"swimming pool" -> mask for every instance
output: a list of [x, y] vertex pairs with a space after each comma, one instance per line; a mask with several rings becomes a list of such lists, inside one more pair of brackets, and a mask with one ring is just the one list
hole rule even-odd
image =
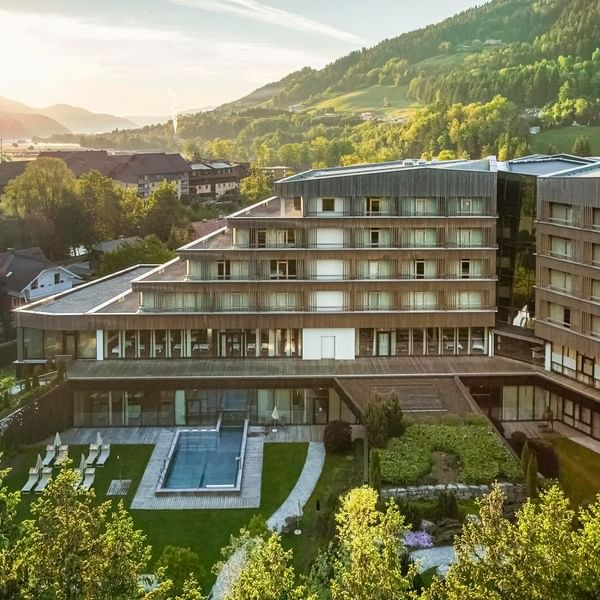
[[181, 430], [177, 432], [167, 459], [165, 468], [157, 492], [179, 492], [187, 493], [213, 491], [239, 491], [244, 456], [245, 436], [247, 424], [241, 426], [223, 426], [210, 430]]

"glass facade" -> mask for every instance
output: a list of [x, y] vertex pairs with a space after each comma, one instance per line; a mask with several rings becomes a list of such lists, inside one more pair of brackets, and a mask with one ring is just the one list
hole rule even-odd
[[536, 178], [506, 173], [498, 173], [498, 216], [497, 231], [498, 253], [497, 267], [498, 273], [498, 319], [503, 322], [522, 327], [532, 327], [535, 314], [535, 303], [534, 299], [536, 236], [535, 229], [537, 190]]
[[145, 388], [137, 390], [78, 390], [74, 392], [74, 427], [98, 427], [121, 426], [129, 427], [152, 426], [185, 426], [214, 425], [220, 417], [223, 421], [239, 421], [249, 417], [251, 425], [268, 425], [272, 423], [272, 411], [276, 408], [279, 415], [278, 423], [282, 426], [324, 424], [331, 420], [343, 419], [351, 423], [357, 423], [355, 416], [334, 390], [326, 388], [296, 389], [259, 389], [255, 390], [237, 389], [196, 389], [166, 390]]

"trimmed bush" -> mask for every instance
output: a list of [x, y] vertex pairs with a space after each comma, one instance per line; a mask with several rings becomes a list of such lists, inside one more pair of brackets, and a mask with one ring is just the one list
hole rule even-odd
[[522, 480], [523, 472], [519, 463], [504, 445], [495, 432], [487, 426], [470, 425], [416, 424], [408, 427], [402, 437], [391, 439], [386, 448], [380, 451], [382, 477], [384, 481], [402, 485], [417, 485], [421, 479], [432, 470], [432, 452], [439, 451], [455, 455], [460, 466], [459, 481], [468, 484], [489, 483], [497, 479], [505, 479], [511, 481]]
[[327, 452], [335, 454], [345, 454], [351, 450], [352, 444], [351, 426], [345, 421], [338, 420], [327, 423], [324, 432], [324, 444]]
[[535, 453], [531, 453], [526, 473], [526, 493], [529, 498], [536, 498], [538, 495], [538, 481], [537, 477], [538, 471], [538, 466], [536, 457]]
[[460, 517], [456, 495], [453, 491], [446, 491], [439, 494], [437, 500], [437, 505], [436, 514], [438, 519], [446, 519], [459, 520]]
[[157, 568], [164, 568], [166, 574], [173, 582], [174, 592], [181, 593], [185, 581], [191, 573], [196, 577], [197, 581], [202, 582], [206, 575], [202, 566], [199, 555], [191, 550], [190, 548], [186, 548], [168, 545], [164, 549], [162, 554], [157, 562]]
[[369, 482], [370, 486], [375, 490], [379, 491], [381, 487], [381, 468], [379, 452], [378, 450], [372, 450], [370, 454]]
[[520, 458], [522, 469], [526, 473], [529, 465], [531, 454], [529, 444], [527, 440], [526, 440], [523, 446], [520, 454]]
[[559, 477], [559, 462], [554, 448], [550, 443], [543, 439], [532, 439], [528, 441], [531, 453], [535, 453], [538, 466], [538, 470], [544, 477], [555, 479]]

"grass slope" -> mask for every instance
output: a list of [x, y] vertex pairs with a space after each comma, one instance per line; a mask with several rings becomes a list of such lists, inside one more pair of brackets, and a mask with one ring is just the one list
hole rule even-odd
[[555, 147], [560, 153], [571, 153], [576, 139], [580, 136], [589, 137], [593, 156], [600, 156], [600, 126], [590, 126], [588, 127], [567, 127], [543, 130], [540, 134], [534, 136], [530, 136], [530, 145], [533, 153], [546, 153], [551, 145]]
[[[307, 107], [307, 110], [324, 110], [333, 109], [337, 112], [350, 112], [354, 113], [371, 112], [378, 116], [394, 116], [407, 115], [414, 111], [417, 105], [407, 98], [408, 86], [375, 85], [334, 97], [325, 99]], [[386, 97], [388, 106], [384, 107]]]
[[[260, 509], [220, 510], [131, 510], [136, 527], [144, 531], [153, 550], [152, 557], [153, 562], [159, 558], [165, 546], [170, 545], [188, 547], [199, 554], [206, 573], [205, 588], [212, 584], [214, 577], [210, 572], [211, 566], [221, 558], [220, 549], [228, 543], [231, 535], [238, 533], [241, 527], [245, 526], [254, 514], [261, 513], [267, 519], [286, 498], [297, 481], [306, 459], [308, 443], [267, 443], [264, 447], [261, 504]], [[105, 501], [109, 483], [116, 478], [132, 479], [133, 483], [125, 500], [126, 507], [130, 504], [153, 450], [152, 445], [113, 445], [111, 455], [106, 467], [97, 469], [94, 487], [99, 501]], [[12, 468], [5, 482], [11, 490], [19, 490], [27, 479], [28, 469], [35, 464], [37, 453], [45, 454], [40, 447], [31, 447], [7, 458], [2, 465]], [[33, 495], [23, 495], [17, 517], [22, 520], [28, 518], [30, 504], [39, 496]], [[77, 465], [82, 454], [87, 452], [88, 446], [71, 446], [69, 454]]]

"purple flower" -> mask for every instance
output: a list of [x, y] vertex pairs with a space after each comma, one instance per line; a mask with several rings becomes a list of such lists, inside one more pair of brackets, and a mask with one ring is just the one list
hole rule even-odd
[[405, 547], [412, 548], [429, 548], [433, 546], [431, 535], [426, 532], [420, 531], [416, 531], [414, 532], [408, 532], [404, 534], [404, 538], [403, 542]]

